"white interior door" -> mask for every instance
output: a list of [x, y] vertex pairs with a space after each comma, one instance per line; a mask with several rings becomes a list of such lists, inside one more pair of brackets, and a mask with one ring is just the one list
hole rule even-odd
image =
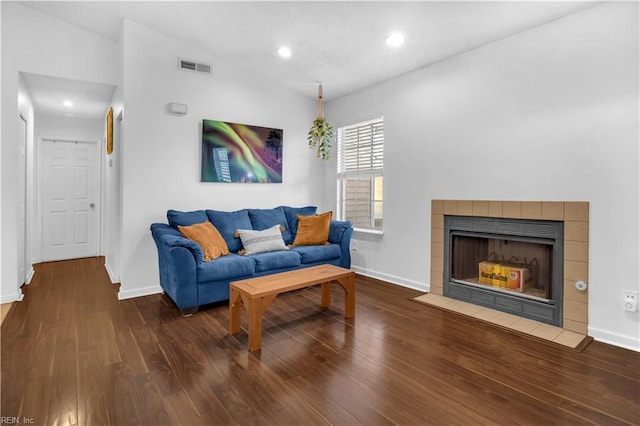
[[26, 226], [26, 158], [27, 136], [27, 122], [21, 114], [19, 117], [19, 153], [18, 176], [18, 206], [19, 210], [18, 215], [18, 229], [17, 235], [18, 245], [17, 249], [18, 265], [18, 279], [20, 284], [26, 283], [26, 267], [27, 263], [26, 242], [26, 237], [27, 233]]
[[43, 261], [48, 261], [97, 256], [98, 224], [98, 208], [99, 150], [99, 144], [95, 142], [78, 142], [43, 140], [42, 171], [42, 253]]

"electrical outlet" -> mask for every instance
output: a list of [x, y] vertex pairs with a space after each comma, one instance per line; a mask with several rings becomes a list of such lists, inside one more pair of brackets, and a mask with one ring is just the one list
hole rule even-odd
[[631, 312], [635, 312], [637, 309], [639, 292], [635, 291], [625, 290], [623, 291], [624, 299], [624, 307], [625, 311]]
[[351, 241], [351, 250], [355, 252], [359, 251], [358, 250], [358, 241], [353, 239]]

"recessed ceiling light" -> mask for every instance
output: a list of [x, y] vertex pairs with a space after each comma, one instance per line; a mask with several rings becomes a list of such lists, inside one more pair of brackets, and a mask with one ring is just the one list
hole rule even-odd
[[281, 46], [277, 51], [277, 52], [280, 56], [284, 58], [288, 58], [291, 57], [292, 53], [290, 49], [286, 46]]
[[68, 108], [72, 107], [73, 105], [73, 103], [71, 101], [67, 100], [66, 99], [63, 103], [64, 106]]
[[398, 32], [394, 32], [389, 35], [386, 39], [386, 44], [391, 47], [397, 47], [402, 45], [405, 43], [405, 39], [404, 35]]

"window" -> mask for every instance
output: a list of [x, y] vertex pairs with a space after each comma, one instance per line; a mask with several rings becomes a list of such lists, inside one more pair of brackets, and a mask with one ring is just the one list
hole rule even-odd
[[343, 220], [350, 220], [355, 229], [374, 231], [383, 231], [383, 163], [384, 139], [383, 116], [375, 119], [339, 128], [338, 133], [338, 219]]

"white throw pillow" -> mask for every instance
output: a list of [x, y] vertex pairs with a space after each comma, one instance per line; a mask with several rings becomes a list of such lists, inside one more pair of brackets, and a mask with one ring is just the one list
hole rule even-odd
[[246, 254], [252, 254], [283, 250], [288, 250], [288, 248], [285, 244], [282, 236], [281, 225], [277, 224], [276, 225], [261, 231], [239, 229], [236, 231], [239, 235]]

